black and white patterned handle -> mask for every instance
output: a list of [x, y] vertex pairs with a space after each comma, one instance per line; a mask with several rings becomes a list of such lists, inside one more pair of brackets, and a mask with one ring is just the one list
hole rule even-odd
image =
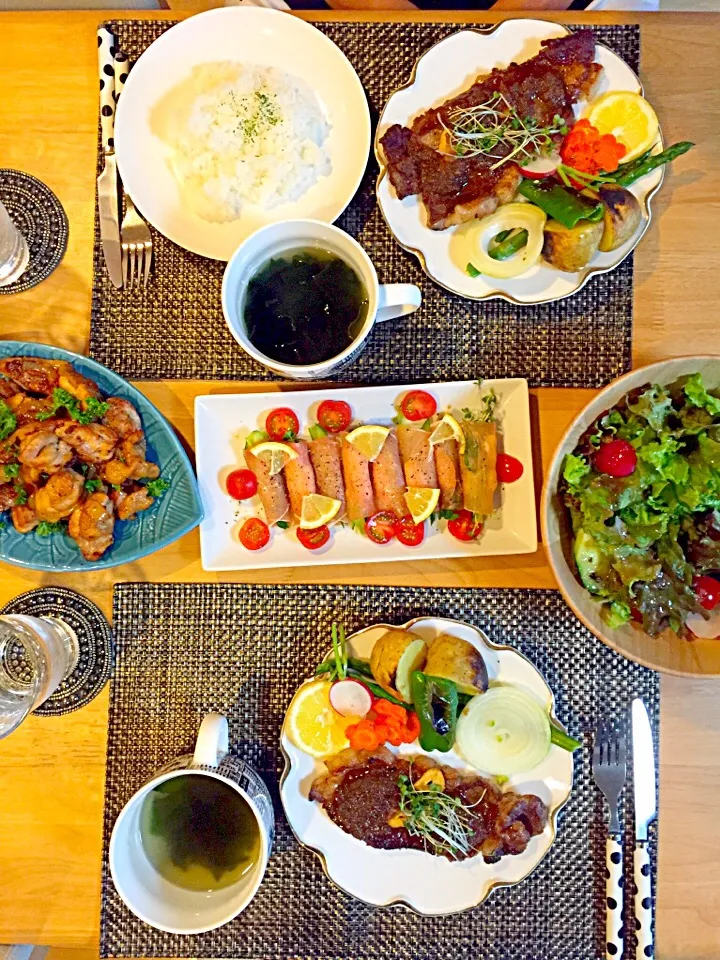
[[114, 58], [115, 50], [115, 39], [112, 33], [107, 27], [102, 26], [97, 30], [98, 42], [98, 54], [100, 94], [100, 111], [102, 146], [105, 154], [114, 150], [115, 74]]
[[636, 845], [634, 855], [635, 910], [637, 945], [636, 957], [640, 960], [654, 957], [652, 922], [652, 899], [651, 868], [648, 844], [642, 841]]
[[127, 55], [117, 49], [114, 59], [114, 100], [116, 105], [128, 76], [129, 68], [129, 59]]
[[606, 889], [606, 960], [619, 960], [623, 952], [622, 917], [623, 898], [622, 883], [623, 872], [622, 857], [622, 847], [618, 836], [611, 835], [607, 838], [606, 847], [606, 866], [607, 870]]

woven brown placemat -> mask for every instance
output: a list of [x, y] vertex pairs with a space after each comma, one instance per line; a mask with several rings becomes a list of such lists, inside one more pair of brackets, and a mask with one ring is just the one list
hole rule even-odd
[[[554, 591], [238, 584], [124, 584], [116, 585], [114, 594], [115, 672], [111, 685], [105, 806], [100, 955], [126, 957], [228, 957], [252, 960], [505, 960], [590, 960], [604, 956], [605, 897], [605, 806], [590, 777], [590, 738], [600, 711], [617, 717], [635, 695], [647, 703], [657, 746], [659, 676], [619, 656], [590, 635]], [[517, 647], [537, 665], [556, 695], [558, 716], [585, 745], [575, 756], [575, 781], [571, 797], [561, 814], [556, 842], [535, 872], [518, 886], [496, 890], [484, 905], [455, 917], [423, 918], [402, 907], [374, 909], [342, 893], [327, 879], [316, 855], [298, 845], [282, 813], [277, 787], [283, 764], [279, 748], [280, 725], [295, 688], [327, 653], [331, 621], [343, 622], [349, 632], [376, 622], [402, 623], [421, 615], [449, 616], [479, 625], [492, 640]], [[156, 769], [192, 748], [201, 716], [216, 709], [230, 718], [232, 751], [254, 765], [272, 792], [276, 817], [276, 843], [261, 890], [245, 912], [228, 925], [202, 935], [183, 937], [162, 933], [135, 919], [117, 895], [107, 870], [107, 848], [112, 825], [125, 802]], [[632, 882], [631, 773], [624, 794], [626, 884]], [[634, 957], [634, 938], [628, 929], [626, 957]], [[651, 843], [652, 863], [656, 865], [656, 837]]]
[[[579, 293], [562, 301], [534, 307], [518, 307], [498, 300], [479, 302], [465, 300], [440, 288], [426, 277], [414, 257], [402, 250], [391, 235], [375, 202], [376, 161], [371, 158], [363, 184], [337, 225], [359, 239], [376, 264], [380, 282], [413, 282], [423, 289], [423, 305], [418, 313], [390, 324], [378, 324], [359, 358], [337, 375], [344, 382], [374, 384], [471, 379], [477, 377], [527, 377], [532, 386], [600, 387], [629, 369], [631, 362], [633, 270], [632, 256], [611, 273], [593, 277]], [[223, 264], [188, 253], [154, 231], [155, 263], [153, 276], [147, 291], [117, 291], [110, 282], [103, 262], [96, 212], [90, 356], [129, 378], [273, 380], [277, 379], [243, 352], [232, 337], [222, 316], [220, 292]], [[433, 44], [466, 25], [458, 23], [353, 23], [316, 23], [344, 52], [356, 69], [369, 98], [374, 123], [392, 91], [407, 80], [419, 55]], [[173, 22], [119, 20], [108, 23], [132, 63]], [[596, 36], [638, 71], [640, 30], [634, 25], [595, 26]], [[103, 158], [98, 150], [98, 173]]]

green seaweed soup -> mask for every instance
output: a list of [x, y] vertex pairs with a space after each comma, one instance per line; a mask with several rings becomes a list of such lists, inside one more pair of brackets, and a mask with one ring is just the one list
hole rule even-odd
[[315, 247], [290, 251], [272, 259], [261, 267], [249, 283], [245, 301], [244, 317], [248, 338], [255, 348], [273, 360], [292, 365], [311, 365], [331, 359], [345, 350], [358, 335], [367, 317], [368, 295], [363, 283], [351, 266], [334, 254]]
[[252, 870], [260, 856], [260, 831], [252, 808], [237, 791], [217, 779], [199, 774], [192, 774], [172, 778], [155, 787], [145, 798], [140, 815], [140, 831], [143, 847], [151, 864], [165, 880], [187, 890], [208, 892], [228, 887]]

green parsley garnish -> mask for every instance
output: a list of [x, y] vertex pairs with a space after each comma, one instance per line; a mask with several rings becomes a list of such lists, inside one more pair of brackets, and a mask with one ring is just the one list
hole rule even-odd
[[160, 477], [148, 481], [145, 485], [149, 495], [155, 498], [162, 496], [170, 487], [170, 482]]
[[35, 419], [42, 421], [49, 419], [56, 414], [59, 409], [65, 409], [70, 417], [77, 422], [86, 425], [101, 419], [108, 410], [109, 404], [96, 398], [90, 397], [85, 402], [84, 409], [79, 400], [63, 388], [54, 388], [52, 396], [52, 406], [49, 410], [39, 413]]
[[37, 526], [36, 531], [39, 536], [49, 536], [60, 532], [64, 532], [65, 528], [64, 524], [60, 522], [55, 522], [41, 521]]
[[0, 465], [0, 470], [4, 471], [5, 478], [5, 482], [7, 482], [18, 477], [20, 468], [20, 464], [18, 462], [8, 463], [9, 464]]
[[84, 486], [85, 490], [91, 493], [95, 492], [103, 487], [103, 483], [101, 479], [97, 478], [91, 478], [85, 480]]
[[21, 506], [27, 504], [28, 500], [28, 494], [26, 488], [20, 483], [16, 483], [14, 487], [16, 496], [15, 497], [15, 506]]
[[0, 440], [4, 440], [14, 432], [17, 426], [17, 418], [5, 401], [0, 400]]
[[287, 521], [283, 521], [281, 520], [276, 522], [276, 526], [282, 529], [287, 529], [290, 527], [290, 523]]

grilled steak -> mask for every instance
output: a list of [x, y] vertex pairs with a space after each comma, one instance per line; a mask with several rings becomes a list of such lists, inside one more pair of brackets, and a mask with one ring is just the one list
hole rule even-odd
[[310, 799], [321, 803], [332, 820], [345, 831], [373, 847], [384, 849], [426, 849], [423, 838], [400, 826], [390, 826], [389, 822], [398, 811], [400, 803], [399, 777], [404, 774], [416, 782], [428, 769], [439, 768], [445, 779], [444, 791], [448, 796], [460, 798], [465, 805], [472, 808], [469, 825], [473, 832], [470, 838], [471, 856], [481, 854], [487, 862], [494, 862], [503, 856], [522, 853], [532, 836], [542, 833], [547, 822], [548, 810], [543, 801], [535, 795], [519, 795], [512, 791], [502, 792], [494, 782], [476, 775], [465, 775], [450, 767], [438, 764], [423, 755], [409, 759], [398, 758], [384, 747], [374, 752], [345, 750], [326, 761], [327, 773], [316, 779], [311, 788]]
[[499, 205], [513, 198], [521, 177], [517, 164], [511, 161], [493, 170], [498, 158], [510, 152], [510, 145], [497, 144], [493, 149], [493, 156], [455, 157], [438, 149], [451, 111], [482, 105], [497, 93], [525, 120], [532, 120], [542, 127], [551, 126], [557, 116], [570, 125], [574, 121], [573, 105], [591, 90], [602, 69], [594, 60], [595, 40], [591, 30], [582, 30], [562, 38], [543, 41], [541, 53], [522, 64], [512, 64], [504, 70], [495, 69], [487, 76], [479, 79], [465, 92], [416, 117], [411, 128], [392, 125], [381, 138], [391, 182], [401, 200], [416, 193], [420, 195], [427, 210], [429, 227], [441, 229], [492, 213]]

